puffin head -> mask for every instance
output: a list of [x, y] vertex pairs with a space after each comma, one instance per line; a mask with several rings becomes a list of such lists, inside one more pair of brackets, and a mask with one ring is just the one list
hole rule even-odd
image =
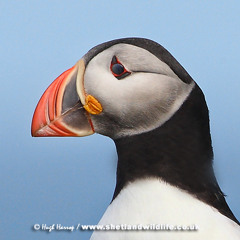
[[198, 199], [217, 209], [222, 214], [239, 223], [226, 203], [224, 195], [219, 187], [215, 177], [212, 165], [213, 154], [210, 135], [208, 110], [204, 96], [201, 90], [185, 70], [167, 50], [157, 43], [147, 39], [139, 38], [125, 38], [103, 43], [93, 48], [85, 55], [71, 68], [63, 73], [50, 85], [41, 98], [36, 108], [32, 122], [32, 136], [84, 136], [93, 134], [94, 132], [108, 136], [114, 140], [118, 155], [117, 179], [113, 200], [117, 197], [120, 192], [127, 184], [136, 180], [151, 177], [160, 179], [189, 193]]
[[84, 136], [92, 134], [95, 132], [116, 139], [148, 132], [162, 125], [172, 117], [178, 110], [187, 98], [196, 84], [189, 75], [170, 53], [159, 44], [150, 40], [141, 38], [125, 38], [103, 43], [93, 48], [85, 55], [71, 68], [62, 74], [50, 85], [41, 98], [36, 108], [32, 122], [32, 136], [40, 137], [45, 136]]

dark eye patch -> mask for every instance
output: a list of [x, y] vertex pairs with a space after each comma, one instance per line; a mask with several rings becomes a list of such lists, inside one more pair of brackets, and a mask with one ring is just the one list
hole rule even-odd
[[112, 73], [117, 79], [121, 79], [129, 75], [130, 74], [132, 73], [128, 71], [127, 71], [125, 67], [123, 65], [117, 58], [116, 56], [113, 56], [110, 67]]

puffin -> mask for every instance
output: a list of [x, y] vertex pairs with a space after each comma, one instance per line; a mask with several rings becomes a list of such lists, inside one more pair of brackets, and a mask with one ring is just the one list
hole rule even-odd
[[175, 58], [162, 46], [156, 42], [145, 38], [122, 38], [103, 43], [92, 48], [71, 68], [64, 72], [52, 82], [40, 99], [35, 110], [32, 121], [31, 134], [35, 137], [69, 137], [86, 136], [96, 133], [110, 137], [115, 142], [118, 159], [116, 177], [116, 185], [112, 200], [98, 224], [106, 231], [94, 231], [90, 239], [95, 240], [157, 240], [211, 240], [240, 239], [240, 229], [239, 222], [231, 211], [219, 186], [214, 173], [213, 164], [213, 153], [209, 122], [209, 113], [203, 92], [194, 80]]

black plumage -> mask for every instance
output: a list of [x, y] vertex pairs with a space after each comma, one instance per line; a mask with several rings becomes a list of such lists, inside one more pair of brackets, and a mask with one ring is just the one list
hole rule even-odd
[[113, 200], [118, 194], [122, 188], [132, 181], [143, 178], [152, 177], [157, 177], [169, 183], [186, 191], [200, 200], [218, 209], [221, 213], [239, 224], [237, 220], [226, 203], [224, 196], [216, 180], [212, 166], [213, 160], [213, 153], [209, 125], [209, 117], [208, 110], [203, 93], [200, 88], [196, 85], [188, 98], [183, 104], [181, 108], [163, 125], [151, 131], [137, 135], [129, 136], [115, 140], [118, 155], [117, 182]]

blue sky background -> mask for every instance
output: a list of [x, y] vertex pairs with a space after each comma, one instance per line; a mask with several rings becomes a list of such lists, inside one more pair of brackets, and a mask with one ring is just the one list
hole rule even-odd
[[215, 169], [221, 187], [228, 196], [227, 201], [236, 216], [240, 219], [239, 201], [240, 197], [240, 163], [239, 159], [240, 111], [239, 91], [240, 87], [239, 64], [240, 46], [240, 2], [230, 0], [220, 1], [179, 1], [175, 0], [161, 1], [143, 1], [139, 0], [125, 1], [76, 1], [38, 0], [6, 1], [0, 0], [0, 112], [0, 239], [50, 239], [88, 239], [92, 232], [75, 232], [71, 233], [55, 232], [49, 233], [31, 230], [35, 223], [57, 224], [58, 223], [69, 226], [79, 224], [97, 224], [112, 198], [115, 184], [116, 154], [112, 140], [96, 134], [85, 138], [32, 138], [30, 134], [31, 120], [36, 104], [44, 91], [57, 76], [73, 65], [92, 47], [105, 41], [123, 37], [135, 36], [149, 38], [160, 43], [171, 52], [186, 69], [204, 91], [210, 111], [212, 136], [215, 153]]

